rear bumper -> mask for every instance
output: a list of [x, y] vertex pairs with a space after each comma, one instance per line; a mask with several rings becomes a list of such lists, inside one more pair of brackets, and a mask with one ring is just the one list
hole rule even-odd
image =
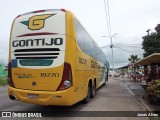
[[[73, 87], [71, 87], [65, 90], [61, 91], [50, 92], [46, 91], [37, 91], [27, 90], [19, 89], [8, 86], [8, 94], [9, 96], [13, 96], [17, 98], [17, 100], [28, 103], [43, 105], [55, 105], [66, 106], [70, 106], [74, 104], [74, 96], [73, 91], [74, 91]], [[30, 99], [28, 96], [28, 94], [38, 94], [39, 98], [37, 99]]]

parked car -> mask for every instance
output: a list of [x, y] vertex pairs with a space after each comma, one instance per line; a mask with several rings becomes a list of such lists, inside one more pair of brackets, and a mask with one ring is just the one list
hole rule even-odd
[[120, 77], [120, 74], [116, 72], [110, 71], [109, 72], [109, 77], [113, 76], [114, 74], [114, 77]]
[[134, 78], [135, 77], [140, 77], [144, 76], [143, 73], [139, 72], [136, 72], [132, 74]]

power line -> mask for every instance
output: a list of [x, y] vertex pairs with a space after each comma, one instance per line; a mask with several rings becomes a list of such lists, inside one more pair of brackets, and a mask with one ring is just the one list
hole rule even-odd
[[133, 48], [137, 48], [142, 49], [142, 45], [140, 44], [121, 44], [119, 43], [115, 45], [120, 46]]
[[[107, 6], [106, 8], [106, 4], [105, 0], [104, 1], [105, 10], [107, 23], [108, 28], [109, 38], [111, 42], [111, 46], [110, 44], [111, 47], [110, 47], [112, 51], [112, 63], [113, 73], [114, 71], [114, 61], [113, 52], [113, 48], [112, 37], [114, 37], [110, 35], [113, 34], [111, 32], [111, 26], [110, 19], [109, 6], [108, 0], [107, 1]], [[108, 8], [108, 12], [107, 10]]]
[[[134, 49], [136, 49], [137, 52], [137, 49], [142, 50], [144, 50], [140, 47], [136, 46], [122, 46], [124, 47]], [[119, 46], [115, 45], [112, 46], [114, 47], [118, 47], [116, 48], [124, 49], [125, 51], [125, 49]], [[109, 45], [105, 45], [107, 46], [100, 47], [101, 49], [106, 48], [111, 46]], [[129, 52], [134, 51], [136, 50], [132, 50]], [[128, 51], [127, 49], [126, 51]]]
[[[108, 0], [107, 1], [107, 7], [106, 8], [106, 4], [105, 0], [104, 0], [105, 12], [106, 19], [107, 23], [107, 27], [109, 36], [110, 39], [111, 35], [111, 29], [110, 20], [109, 9]], [[107, 8], [108, 6], [108, 11], [107, 13]]]
[[110, 45], [107, 45], [99, 48], [103, 49], [107, 47], [110, 47]]
[[124, 51], [130, 53], [131, 51], [126, 50], [115, 45], [113, 46]]
[[[109, 34], [111, 38], [111, 27], [110, 16], [109, 5], [108, 0], [107, 0], [107, 4], [108, 12], [108, 21], [110, 32], [110, 34]], [[105, 1], [106, 0], [104, 0], [104, 1]]]
[[138, 46], [140, 47], [136, 46], [122, 46], [125, 47], [136, 48], [141, 49], [143, 47]]
[[[139, 51], [132, 50], [130, 51], [122, 48], [118, 46], [116, 46], [114, 45], [114, 47], [118, 48], [119, 49], [124, 51], [128, 53], [135, 53], [136, 52], [140, 53], [140, 52], [143, 53], [144, 52], [139, 50]], [[142, 49], [141, 50], [142, 50]]]
[[115, 43], [118, 45], [141, 45], [142, 47], [142, 44], [129, 44], [119, 43]]
[[97, 47], [86, 49], [84, 49], [86, 52], [95, 51], [100, 48], [103, 49], [111, 46], [109, 45], [105, 45], [107, 46]]

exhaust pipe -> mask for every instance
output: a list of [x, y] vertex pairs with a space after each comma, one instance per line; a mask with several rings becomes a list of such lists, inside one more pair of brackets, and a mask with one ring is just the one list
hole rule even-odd
[[18, 100], [15, 96], [11, 95], [9, 95], [9, 98], [12, 100]]

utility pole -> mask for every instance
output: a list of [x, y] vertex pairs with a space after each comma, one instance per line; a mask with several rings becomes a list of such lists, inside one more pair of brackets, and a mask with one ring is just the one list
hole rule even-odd
[[114, 68], [114, 58], [113, 47], [114, 47], [113, 43], [112, 38], [116, 36], [115, 35], [118, 33], [114, 33], [116, 34], [112, 35], [110, 39], [111, 39], [111, 46], [110, 46], [112, 53], [112, 62], [113, 74], [113, 78], [114, 76], [115, 71]]
[[114, 57], [113, 52], [113, 46], [114, 48], [112, 40], [112, 35], [111, 37], [111, 45], [110, 46], [112, 54], [112, 65], [113, 75], [114, 77], [114, 58], [113, 55]]
[[118, 34], [116, 32], [115, 34], [111, 36], [112, 37], [108, 36], [101, 36], [104, 37], [110, 37], [110, 38], [111, 42], [110, 46], [112, 55], [112, 64], [113, 76], [114, 74], [114, 58], [113, 47], [114, 47], [112, 39], [114, 37], [116, 37], [114, 36]]

